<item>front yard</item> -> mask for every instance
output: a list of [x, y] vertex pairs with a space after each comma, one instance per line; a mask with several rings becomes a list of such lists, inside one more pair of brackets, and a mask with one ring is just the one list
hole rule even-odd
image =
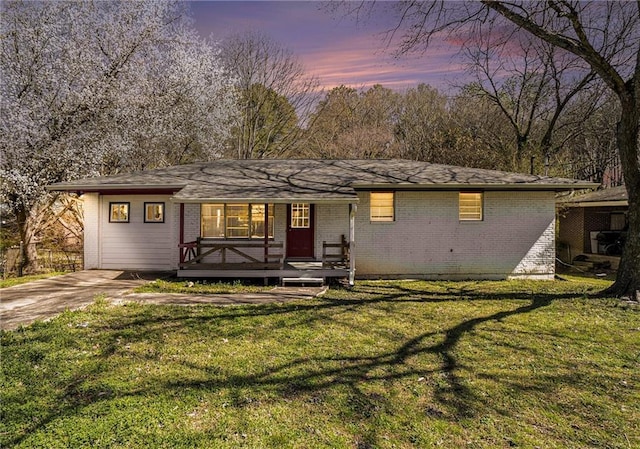
[[640, 308], [617, 301], [589, 296], [606, 284], [596, 281], [573, 280], [548, 282], [360, 282], [354, 290], [332, 289], [318, 299], [282, 304], [236, 307], [111, 305], [100, 299], [88, 310], [66, 313], [53, 320], [2, 334], [0, 447], [55, 447], [358, 448], [535, 448], [640, 448]]

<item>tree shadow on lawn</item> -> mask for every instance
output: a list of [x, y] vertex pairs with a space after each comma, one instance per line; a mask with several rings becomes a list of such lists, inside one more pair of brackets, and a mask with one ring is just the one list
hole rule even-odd
[[[537, 294], [519, 293], [477, 294], [473, 292], [431, 292], [420, 294], [415, 290], [396, 286], [391, 288], [360, 289], [363, 298], [357, 299], [322, 297], [310, 302], [227, 307], [220, 313], [220, 308], [215, 308], [215, 313], [207, 313], [207, 306], [183, 307], [169, 306], [166, 314], [137, 315], [90, 327], [87, 331], [107, 342], [101, 346], [98, 356], [105, 362], [93, 364], [91, 369], [77, 372], [72, 379], [58, 386], [61, 393], [57, 399], [47, 403], [55, 404], [36, 422], [24, 423], [25, 431], [6, 441], [7, 445], [19, 444], [31, 433], [60, 417], [74, 415], [83, 407], [119, 396], [148, 394], [150, 389], [136, 389], [132, 392], [103, 391], [84, 384], [101, 377], [110, 357], [121, 349], [121, 343], [148, 342], [162, 346], [163, 334], [187, 328], [196, 328], [204, 334], [215, 331], [217, 322], [284, 315], [300, 318], [284, 324], [290, 327], [341, 321], [339, 316], [377, 305], [384, 306], [406, 302], [416, 303], [453, 302], [462, 299], [475, 301], [505, 299], [527, 301], [523, 306], [483, 316], [466, 319], [444, 330], [428, 331], [402, 342], [393, 349], [373, 355], [352, 356], [338, 355], [319, 357], [300, 357], [265, 369], [258, 373], [236, 374], [223, 377], [213, 367], [188, 361], [184, 367], [203, 373], [205, 379], [187, 380], [156, 379], [152, 391], [180, 391], [184, 389], [203, 389], [209, 391], [227, 389], [232, 391], [240, 387], [263, 387], [280, 397], [316, 394], [322, 394], [340, 386], [348, 389], [354, 415], [366, 420], [378, 411], [384, 398], [366, 392], [363, 386], [372, 382], [435, 376], [444, 380], [435, 390], [436, 408], [424, 412], [440, 415], [439, 407], [450, 410], [449, 417], [454, 420], [476, 416], [489, 406], [485, 400], [470, 388], [457, 372], [464, 366], [456, 355], [455, 350], [462, 337], [472, 332], [481, 324], [531, 312], [548, 306], [555, 300], [574, 298], [576, 294], [554, 293]], [[414, 356], [436, 355], [441, 361], [440, 366], [430, 371], [414, 368], [407, 361]], [[366, 435], [364, 439], [367, 447], [375, 443], [376, 435]], [[353, 323], [344, 320], [340, 325], [353, 328]], [[428, 341], [439, 336], [445, 336], [435, 344]], [[360, 328], [361, 333], [372, 329]]]

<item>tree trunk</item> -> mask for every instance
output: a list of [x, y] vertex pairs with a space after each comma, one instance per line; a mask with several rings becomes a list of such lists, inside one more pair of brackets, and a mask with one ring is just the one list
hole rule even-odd
[[611, 287], [604, 291], [605, 294], [611, 294], [615, 296], [636, 298], [640, 291], [640, 196], [638, 193], [639, 185], [634, 188], [627, 186], [629, 198], [629, 209], [628, 218], [629, 224], [626, 241], [617, 274], [616, 281]]
[[[615, 283], [603, 293], [610, 294], [620, 297], [627, 297], [636, 298], [640, 289], [640, 166], [638, 150], [640, 125], [640, 98], [636, 98], [632, 87], [627, 97], [622, 99], [621, 119], [618, 124], [617, 135], [617, 141], [629, 203], [627, 237]], [[640, 79], [635, 81], [640, 83]]]
[[34, 273], [39, 270], [37, 255], [37, 250], [34, 237], [35, 237], [35, 229], [34, 229], [30, 213], [24, 210], [18, 210], [17, 215], [21, 242], [23, 242], [22, 248], [20, 270], [23, 274]]

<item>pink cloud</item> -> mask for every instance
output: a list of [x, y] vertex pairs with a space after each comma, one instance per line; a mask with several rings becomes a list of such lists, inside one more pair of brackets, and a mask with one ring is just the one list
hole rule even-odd
[[233, 32], [248, 30], [261, 31], [292, 50], [303, 62], [308, 73], [318, 76], [323, 87], [329, 89], [343, 84], [359, 88], [379, 84], [389, 88], [404, 89], [424, 82], [445, 91], [453, 75], [462, 75], [462, 71], [458, 64], [453, 64], [452, 55], [455, 51], [443, 42], [422, 55], [411, 54], [400, 59], [393, 59], [393, 46], [385, 52], [383, 36], [379, 33], [392, 26], [390, 15], [380, 13], [366, 21], [357, 23], [349, 18], [331, 16], [320, 9], [320, 2], [197, 2], [192, 4], [196, 26], [203, 37], [213, 33], [218, 39]]

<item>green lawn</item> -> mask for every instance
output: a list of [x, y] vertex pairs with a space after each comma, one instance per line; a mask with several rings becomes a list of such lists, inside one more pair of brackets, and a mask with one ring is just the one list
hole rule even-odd
[[32, 275], [28, 275], [20, 277], [11, 277], [4, 279], [0, 279], [0, 289], [10, 287], [27, 283], [31, 282], [35, 280], [44, 279], [60, 275], [65, 274], [65, 272], [51, 272], [45, 273]]
[[236, 307], [111, 305], [102, 299], [85, 311], [65, 313], [54, 320], [2, 334], [0, 447], [44, 447], [363, 448], [640, 448], [640, 308], [611, 299], [591, 297], [607, 282], [571, 280], [548, 282], [359, 282], [354, 290], [332, 289], [318, 299], [282, 304]]
[[[230, 282], [192, 281], [187, 281], [175, 279], [157, 279], [157, 280], [147, 283], [135, 288], [133, 292], [140, 293], [171, 293], [204, 294], [252, 293], [269, 290], [274, 287], [259, 286], [255, 283], [251, 284], [247, 282]], [[260, 278], [260, 282], [264, 281]]]

